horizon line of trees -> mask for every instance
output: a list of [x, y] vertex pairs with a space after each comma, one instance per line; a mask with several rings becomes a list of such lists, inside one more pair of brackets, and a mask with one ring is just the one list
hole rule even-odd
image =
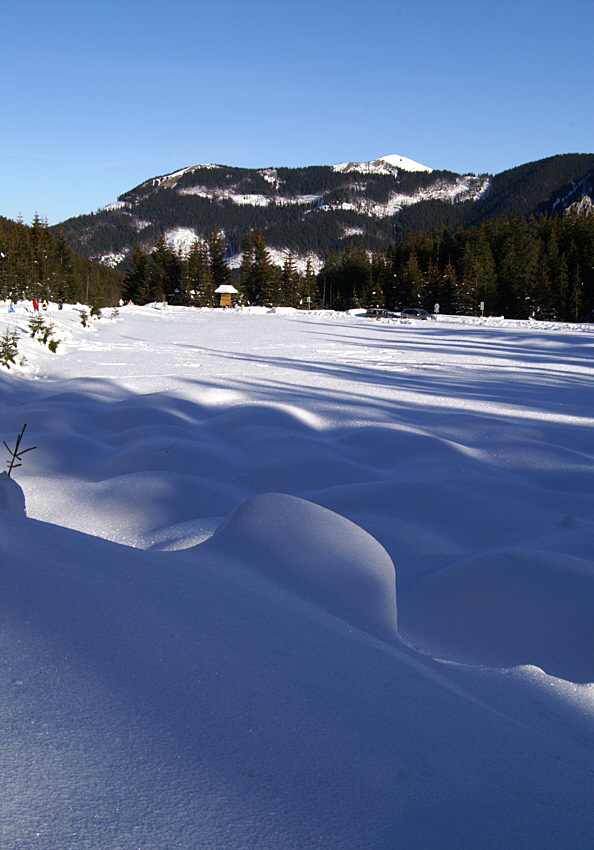
[[268, 306], [310, 306], [339, 309], [375, 306], [395, 310], [416, 306], [451, 314], [462, 313], [568, 321], [588, 320], [594, 317], [594, 216], [571, 210], [559, 216], [524, 219], [520, 214], [465, 228], [458, 224], [450, 231], [445, 225], [425, 231], [408, 231], [400, 241], [374, 253], [357, 244], [327, 254], [321, 270], [315, 275], [310, 261], [304, 273], [298, 270], [295, 257], [289, 252], [282, 269], [273, 264], [261, 231], [250, 231], [245, 237], [240, 268], [232, 271], [226, 263], [224, 238], [216, 229], [205, 242], [196, 241], [188, 253], [175, 252], [161, 237], [154, 251], [147, 255], [137, 244], [125, 280], [125, 296], [134, 301], [168, 300], [173, 302], [217, 307], [218, 301], [213, 291], [222, 283], [233, 283], [239, 291], [235, 303]]
[[526, 219], [518, 214], [465, 228], [461, 225], [406, 232], [401, 239], [374, 253], [357, 244], [327, 254], [317, 275], [309, 261], [304, 271], [298, 270], [296, 257], [289, 252], [282, 268], [273, 264], [261, 230], [249, 231], [243, 241], [241, 267], [231, 270], [226, 259], [227, 247], [223, 234], [215, 228], [205, 242], [197, 239], [187, 252], [175, 251], [161, 234], [154, 249], [147, 251], [136, 243], [125, 274], [87, 259], [71, 250], [61, 229], [55, 237], [44, 222], [36, 216], [31, 227], [0, 217], [0, 294], [8, 299], [34, 298], [89, 303], [99, 307], [116, 305], [121, 298], [142, 304], [156, 301], [212, 307], [220, 303], [215, 291], [221, 284], [233, 283], [238, 290], [237, 305], [326, 307], [336, 309], [376, 306], [392, 310], [420, 306], [432, 312], [439, 303], [439, 312], [495, 315], [568, 321], [591, 320], [594, 316], [594, 215], [571, 210], [559, 215]]
[[451, 314], [502, 315], [511, 318], [534, 318], [577, 322], [594, 319], [594, 215], [569, 210], [560, 215], [525, 218], [517, 214], [508, 218], [491, 220], [465, 228], [458, 224], [450, 231], [445, 225], [425, 231], [408, 231], [400, 241], [370, 256], [360, 249], [349, 248], [328, 257], [317, 279], [330, 303], [340, 309], [352, 306], [378, 306], [393, 310], [409, 307], [422, 307], [432, 312], [439, 303], [439, 312]]
[[235, 302], [240, 305], [281, 306], [297, 307], [304, 303], [320, 306], [316, 276], [310, 261], [304, 274], [298, 271], [294, 256], [289, 252], [282, 268], [273, 264], [261, 231], [249, 231], [243, 243], [241, 266], [236, 270], [231, 269], [226, 258], [227, 247], [222, 233], [215, 228], [205, 241], [196, 239], [188, 252], [175, 251], [161, 234], [154, 249], [147, 254], [137, 242], [130, 260], [130, 267], [124, 278], [123, 298], [138, 303], [157, 301], [206, 307], [219, 306], [219, 298], [215, 293], [219, 286], [232, 284], [239, 290]]

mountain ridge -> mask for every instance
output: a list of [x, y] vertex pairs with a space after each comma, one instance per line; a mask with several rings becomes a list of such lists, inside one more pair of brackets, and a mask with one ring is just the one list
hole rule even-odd
[[356, 242], [369, 250], [399, 239], [408, 228], [419, 230], [444, 225], [448, 227], [477, 225], [487, 219], [518, 215], [553, 214], [594, 195], [594, 154], [563, 154], [528, 163], [494, 175], [459, 174], [445, 170], [434, 169], [394, 153], [363, 163], [345, 162], [330, 166], [282, 167], [254, 169], [215, 164], [194, 165], [151, 178], [120, 195], [117, 201], [91, 214], [68, 219], [61, 224], [71, 246], [85, 256], [115, 267], [124, 267], [136, 243], [150, 251], [161, 235], [179, 251], [187, 251], [193, 242], [204, 240], [215, 228], [225, 235], [228, 258], [239, 258], [246, 233], [261, 229], [267, 244], [279, 258], [290, 252], [297, 258], [320, 261], [326, 253]]

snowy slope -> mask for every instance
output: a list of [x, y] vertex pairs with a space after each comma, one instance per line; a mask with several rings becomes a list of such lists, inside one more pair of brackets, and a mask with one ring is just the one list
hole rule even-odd
[[381, 157], [375, 160], [361, 163], [346, 162], [337, 164], [333, 166], [333, 170], [342, 172], [355, 171], [361, 171], [370, 173], [389, 174], [393, 173], [399, 169], [410, 172], [431, 172], [433, 169], [408, 158], [396, 154]]
[[591, 327], [442, 316], [437, 323], [368, 319], [351, 313], [128, 307], [83, 329], [79, 308], [49, 309], [61, 342], [56, 355], [25, 335], [29, 315], [21, 305], [0, 324], [19, 328], [27, 365], [0, 372], [0, 435], [10, 446], [26, 421], [25, 446], [37, 445], [8, 481], [0, 475], [0, 633], [3, 691], [1, 707], [3, 799], [0, 845], [8, 847], [113, 848], [322, 848], [330, 850], [486, 847], [586, 848], [591, 845], [594, 724], [593, 409], [594, 336]]

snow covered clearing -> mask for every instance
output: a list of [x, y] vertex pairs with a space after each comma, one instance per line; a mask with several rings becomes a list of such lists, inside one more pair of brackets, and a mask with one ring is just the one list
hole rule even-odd
[[2, 847], [72, 850], [194, 848], [233, 850], [376, 850], [479, 847], [590, 848], [594, 826], [594, 486], [594, 326], [447, 317], [427, 323], [326, 312], [124, 307], [83, 328], [80, 305], [48, 310], [60, 343], [56, 355], [27, 335], [30, 314], [22, 303], [10, 314], [1, 304], [0, 331], [17, 328], [26, 365], [0, 371], [0, 436], [10, 447], [26, 422], [22, 466], [0, 477], [0, 641], [3, 804], [0, 831]]
[[322, 195], [300, 195], [293, 197], [285, 197], [281, 195], [244, 194], [238, 193], [231, 189], [211, 189], [200, 186], [182, 187], [178, 192], [182, 195], [192, 195], [221, 201], [227, 200], [239, 205], [265, 206], [272, 205], [310, 205], [320, 202]]

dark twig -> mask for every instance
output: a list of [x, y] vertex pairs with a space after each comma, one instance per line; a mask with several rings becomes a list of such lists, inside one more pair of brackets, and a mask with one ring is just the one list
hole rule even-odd
[[9, 479], [13, 469], [22, 465], [20, 462], [23, 454], [29, 451], [36, 449], [36, 446], [18, 450], [26, 428], [26, 422], [17, 438], [14, 449], [10, 448], [4, 440], [3, 443], [5, 447], [11, 456], [9, 461], [7, 461], [8, 471], [8, 475]]

